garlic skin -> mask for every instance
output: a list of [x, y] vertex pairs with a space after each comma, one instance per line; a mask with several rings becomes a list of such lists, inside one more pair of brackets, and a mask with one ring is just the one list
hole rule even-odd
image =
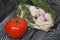
[[44, 16], [46, 20], [52, 20], [52, 15], [50, 13], [46, 13]]
[[29, 6], [29, 10], [32, 11], [34, 9], [36, 9], [36, 7], [34, 6]]
[[37, 16], [37, 22], [41, 23], [44, 22], [45, 22], [45, 18], [43, 16], [39, 16], [38, 18]]

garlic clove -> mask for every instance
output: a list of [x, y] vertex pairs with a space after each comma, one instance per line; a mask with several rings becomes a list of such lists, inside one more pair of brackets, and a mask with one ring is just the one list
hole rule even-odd
[[43, 16], [39, 16], [37, 19], [37, 23], [38, 22], [40, 23], [45, 22], [45, 18]]
[[45, 11], [43, 9], [39, 8], [38, 11], [39, 11], [39, 15], [44, 15], [45, 13]]
[[46, 13], [44, 16], [46, 20], [51, 20], [52, 19], [52, 15], [50, 13]]

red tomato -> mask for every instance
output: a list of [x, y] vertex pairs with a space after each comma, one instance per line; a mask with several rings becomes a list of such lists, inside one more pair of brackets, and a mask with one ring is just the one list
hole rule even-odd
[[8, 35], [9, 36], [12, 38], [20, 38], [24, 36], [27, 32], [28, 28], [27, 24], [25, 20], [21, 18], [18, 18], [18, 22], [16, 22], [16, 18], [13, 18], [11, 21], [7, 22], [6, 27], [6, 32]]

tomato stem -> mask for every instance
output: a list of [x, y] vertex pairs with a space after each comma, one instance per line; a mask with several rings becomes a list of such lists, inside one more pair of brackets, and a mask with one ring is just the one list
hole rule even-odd
[[18, 24], [18, 18], [20, 17], [21, 11], [21, 7], [20, 9], [18, 5], [16, 12], [16, 21]]
[[18, 19], [17, 17], [15, 22], [18, 23]]

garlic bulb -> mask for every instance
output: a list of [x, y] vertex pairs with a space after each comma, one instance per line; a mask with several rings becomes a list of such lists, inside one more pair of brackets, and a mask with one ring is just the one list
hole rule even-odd
[[35, 6], [30, 6], [29, 9], [31, 13], [31, 16], [35, 17], [36, 15], [36, 10], [37, 10]]
[[39, 10], [34, 6], [30, 6], [29, 9], [31, 13], [31, 16], [34, 17], [38, 17], [39, 15]]
[[[49, 31], [50, 29], [54, 24], [53, 22], [55, 21], [52, 19], [52, 17], [51, 13], [46, 13], [42, 8], [38, 8], [34, 6], [28, 5], [25, 6], [29, 9], [31, 15], [30, 15], [34, 21], [34, 23], [30, 22], [31, 21], [26, 18], [25, 19], [29, 27], [35, 28], [41, 30], [45, 31]], [[22, 11], [20, 16], [21, 18], [24, 14], [24, 12]], [[20, 7], [20, 6], [19, 5], [19, 7]], [[17, 16], [18, 16], [18, 15], [17, 14]]]

